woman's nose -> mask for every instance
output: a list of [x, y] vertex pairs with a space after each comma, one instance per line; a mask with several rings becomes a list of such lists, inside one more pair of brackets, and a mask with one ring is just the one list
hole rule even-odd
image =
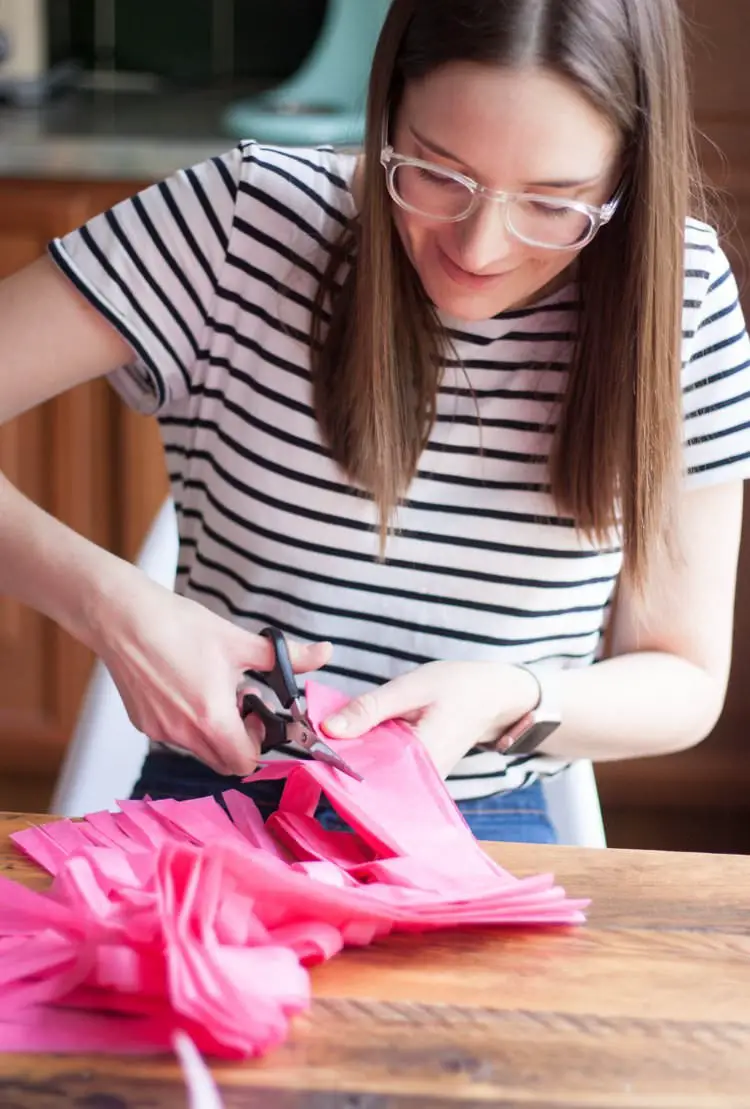
[[506, 219], [505, 204], [485, 201], [479, 204], [472, 214], [455, 226], [458, 233], [459, 264], [465, 269], [475, 274], [492, 273], [507, 259], [514, 249], [515, 241], [508, 230]]

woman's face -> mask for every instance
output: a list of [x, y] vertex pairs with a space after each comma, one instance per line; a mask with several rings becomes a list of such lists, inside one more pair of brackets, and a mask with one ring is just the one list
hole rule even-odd
[[[390, 135], [396, 152], [456, 170], [492, 189], [577, 200], [599, 206], [610, 200], [618, 183], [620, 138], [613, 126], [566, 81], [542, 69], [513, 70], [468, 63], [451, 63], [407, 87]], [[442, 311], [464, 320], [481, 320], [531, 301], [566, 269], [579, 251], [553, 250], [527, 245], [507, 233], [503, 204], [483, 200], [466, 220], [451, 223], [437, 222], [392, 205], [399, 235], [430, 299]]]

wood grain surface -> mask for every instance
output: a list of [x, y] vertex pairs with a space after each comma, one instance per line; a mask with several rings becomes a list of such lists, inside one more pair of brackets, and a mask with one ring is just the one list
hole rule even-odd
[[[348, 951], [313, 972], [314, 1002], [310, 1013], [296, 1021], [289, 1042], [261, 1062], [212, 1066], [228, 1109], [413, 1109], [481, 1106], [588, 1109], [694, 1109], [750, 1106], [750, 858], [497, 844], [486, 849], [516, 875], [552, 870], [571, 896], [592, 896], [588, 925], [573, 929], [505, 930], [440, 933], [426, 938], [394, 937], [364, 950]], [[186, 1104], [176, 1064], [164, 1059], [0, 1055], [0, 1108], [5, 1109], [172, 1109]], [[8, 840], [9, 831], [46, 818], [0, 816], [0, 872], [32, 886], [43, 888], [46, 879], [17, 855]]]

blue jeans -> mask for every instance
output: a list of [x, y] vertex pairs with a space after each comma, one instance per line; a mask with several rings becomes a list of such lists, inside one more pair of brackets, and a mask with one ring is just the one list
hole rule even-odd
[[[284, 783], [279, 781], [242, 782], [239, 777], [219, 775], [197, 759], [167, 751], [153, 751], [147, 755], [131, 796], [136, 800], [148, 795], [153, 799], [172, 798], [180, 800], [210, 795], [220, 798], [221, 793], [230, 789], [239, 790], [252, 798], [265, 818], [277, 808]], [[481, 799], [458, 802], [458, 807], [477, 839], [488, 841], [556, 843], [556, 835], [548, 814], [541, 784], [536, 783], [527, 787], [493, 795]], [[347, 826], [323, 796], [315, 815], [327, 830], [346, 830]]]

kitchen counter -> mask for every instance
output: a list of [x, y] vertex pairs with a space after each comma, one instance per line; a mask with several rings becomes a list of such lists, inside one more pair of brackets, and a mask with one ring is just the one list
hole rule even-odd
[[42, 107], [26, 108], [0, 104], [0, 177], [67, 180], [139, 181], [163, 178], [178, 169], [189, 166], [230, 148], [237, 139], [223, 130], [222, 119], [225, 109], [234, 101], [250, 94], [247, 89], [134, 92], [113, 92], [78, 90], [64, 93]]

